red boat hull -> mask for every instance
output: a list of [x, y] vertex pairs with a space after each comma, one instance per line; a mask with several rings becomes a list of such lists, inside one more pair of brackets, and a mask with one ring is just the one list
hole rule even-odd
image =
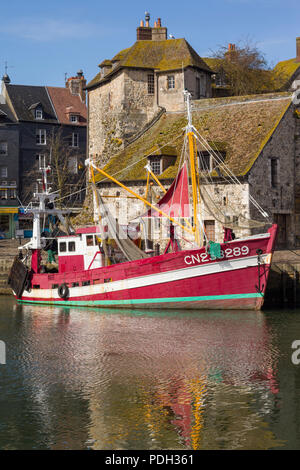
[[[245, 309], [258, 310], [262, 307], [269, 273], [276, 235], [277, 226], [273, 225], [268, 233], [231, 242], [221, 245], [221, 259], [213, 259], [206, 253], [205, 248], [178, 252], [140, 260], [90, 270], [52, 274], [34, 274], [32, 278], [32, 288], [30, 292], [25, 291], [19, 301], [24, 302], [81, 306], [128, 308], [143, 308], [232, 309]], [[68, 296], [63, 299], [58, 296], [58, 287], [63, 284], [68, 285]]]

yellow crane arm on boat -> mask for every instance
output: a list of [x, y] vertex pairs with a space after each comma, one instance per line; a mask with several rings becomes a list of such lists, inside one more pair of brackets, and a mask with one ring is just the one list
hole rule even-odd
[[146, 166], [148, 167], [144, 167], [147, 169], [149, 175], [150, 174], [154, 180], [163, 191], [165, 194], [167, 191], [160, 182], [156, 176], [152, 171], [150, 167], [150, 165]]
[[90, 165], [104, 176], [108, 178], [115, 183], [127, 191], [145, 204], [152, 208], [154, 210], [170, 220], [171, 222], [180, 227], [185, 231], [194, 235], [194, 231], [189, 229], [161, 210], [139, 195], [129, 188], [122, 183], [117, 180], [112, 176], [111, 176], [103, 170], [99, 168], [92, 162], [90, 162]]

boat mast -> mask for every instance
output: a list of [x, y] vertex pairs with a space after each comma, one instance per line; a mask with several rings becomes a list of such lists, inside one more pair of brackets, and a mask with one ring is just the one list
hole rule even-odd
[[196, 172], [195, 149], [196, 145], [195, 138], [193, 130], [191, 110], [191, 105], [190, 101], [191, 95], [189, 91], [184, 89], [184, 94], [186, 102], [187, 110], [187, 115], [188, 123], [186, 129], [187, 134], [189, 143], [189, 153], [191, 173], [192, 188], [193, 206], [193, 230], [195, 238], [195, 242], [200, 246], [200, 236], [198, 216], [198, 197], [197, 176]]

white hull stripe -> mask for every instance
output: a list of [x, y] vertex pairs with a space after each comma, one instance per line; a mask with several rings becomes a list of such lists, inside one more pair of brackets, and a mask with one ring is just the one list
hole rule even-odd
[[[237, 270], [257, 266], [257, 256], [252, 256], [235, 259], [216, 262], [208, 264], [198, 264], [194, 266], [170, 271], [116, 281], [109, 283], [75, 287], [69, 287], [70, 293], [70, 298], [95, 295], [132, 289], [165, 283], [169, 283], [180, 280], [198, 277], [212, 274]], [[31, 292], [24, 291], [23, 296], [32, 299], [36, 298], [45, 299], [59, 299], [57, 289], [32, 289]], [[271, 260], [271, 255], [263, 255], [261, 258], [261, 263], [270, 264]]]

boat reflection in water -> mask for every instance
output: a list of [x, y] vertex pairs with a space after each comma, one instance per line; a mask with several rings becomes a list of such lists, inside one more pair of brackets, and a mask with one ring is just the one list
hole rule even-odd
[[269, 415], [276, 406], [278, 387], [276, 376], [277, 351], [263, 313], [238, 311], [232, 312], [162, 312], [125, 311], [46, 307], [23, 305], [16, 308], [26, 327], [26, 340], [22, 356], [25, 380], [45, 437], [45, 446], [53, 448], [137, 449], [250, 449], [264, 449], [281, 446], [269, 428]]

